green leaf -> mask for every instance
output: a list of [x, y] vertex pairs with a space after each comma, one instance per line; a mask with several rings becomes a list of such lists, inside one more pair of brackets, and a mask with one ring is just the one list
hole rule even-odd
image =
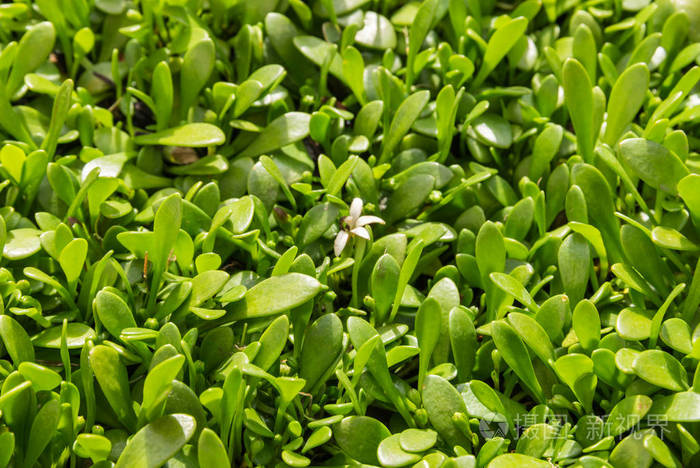
[[641, 138], [631, 138], [621, 142], [619, 148], [621, 158], [633, 171], [635, 175], [653, 188], [662, 190], [676, 195], [678, 182], [690, 173], [682, 161], [673, 153], [660, 144]]
[[535, 319], [528, 315], [517, 312], [510, 312], [507, 318], [508, 322], [511, 326], [522, 339], [535, 353], [544, 363], [553, 364], [555, 356], [553, 347], [549, 337], [543, 327]]
[[180, 100], [181, 114], [184, 116], [191, 106], [195, 105], [198, 97], [198, 95], [209, 79], [214, 68], [216, 51], [214, 43], [209, 37], [204, 37], [189, 47], [183, 58], [182, 67], [180, 73]]
[[378, 124], [382, 116], [384, 108], [384, 101], [376, 100], [366, 103], [360, 110], [355, 119], [354, 132], [358, 135], [363, 135], [368, 138], [372, 138], [376, 130]]
[[618, 315], [616, 323], [616, 328], [619, 335], [623, 338], [629, 340], [641, 340], [648, 339], [650, 335], [651, 325], [651, 319], [646, 311], [635, 308], [624, 308]]
[[30, 429], [26, 450], [27, 450], [24, 462], [24, 466], [29, 467], [34, 466], [45, 449], [51, 440], [58, 426], [61, 410], [60, 405], [58, 400], [52, 399], [45, 403], [35, 416]]
[[644, 102], [649, 84], [649, 70], [645, 63], [638, 63], [627, 68], [616, 80], [608, 100], [606, 127], [603, 141], [609, 145], [614, 145], [623, 133], [626, 127], [631, 123]]
[[440, 337], [440, 332], [442, 317], [442, 312], [439, 302], [433, 298], [428, 297], [421, 305], [416, 315], [415, 324], [416, 336], [420, 349], [418, 383], [418, 387], [422, 388], [424, 379], [427, 372], [430, 359]]
[[696, 188], [700, 182], [700, 175], [696, 174], [690, 174], [681, 179], [678, 183], [677, 186], [678, 193], [685, 203], [689, 211], [696, 226], [700, 226], [700, 194]]
[[417, 265], [426, 243], [418, 238], [411, 242], [405, 259], [402, 263], [391, 312], [389, 320], [392, 321], [398, 311], [405, 291]]
[[543, 176], [549, 167], [550, 163], [559, 150], [562, 142], [564, 133], [562, 127], [552, 123], [546, 125], [543, 131], [535, 138], [532, 154], [532, 160], [529, 171], [529, 176], [531, 180], [536, 180]]
[[523, 17], [517, 17], [510, 20], [498, 27], [488, 42], [481, 67], [474, 80], [473, 85], [476, 88], [480, 87], [488, 76], [523, 35], [528, 25], [528, 20]]
[[150, 250], [147, 251], [154, 266], [148, 305], [149, 310], [153, 310], [158, 287], [163, 273], [167, 268], [170, 252], [177, 239], [182, 219], [182, 203], [179, 194], [172, 194], [161, 202], [155, 215], [152, 242]]
[[[77, 322], [72, 322], [67, 324], [66, 337], [66, 346], [70, 349], [75, 349], [82, 348], [86, 341], [96, 339], [96, 332], [86, 324]], [[60, 349], [62, 338], [62, 326], [56, 326], [43, 331], [33, 337], [32, 342], [34, 346], [53, 349]]]
[[11, 230], [7, 234], [3, 249], [3, 253], [4, 257], [10, 260], [21, 260], [29, 257], [37, 253], [41, 248], [39, 236], [41, 232], [32, 228], [20, 228]]
[[636, 271], [626, 264], [618, 263], [611, 266], [611, 271], [627, 285], [633, 289], [646, 295], [658, 302], [658, 297], [646, 280], [639, 275]]
[[396, 147], [418, 117], [430, 98], [430, 92], [423, 90], [414, 93], [404, 99], [397, 109], [392, 120], [389, 128], [385, 130], [386, 132], [383, 142], [381, 155], [379, 159], [380, 163], [387, 162], [393, 158]]
[[491, 272], [501, 272], [505, 269], [506, 256], [505, 247], [502, 233], [494, 223], [487, 221], [480, 228], [476, 238], [475, 250], [476, 254], [476, 259], [484, 284], [488, 283], [485, 280]]
[[527, 349], [521, 339], [509, 325], [502, 321], [495, 321], [491, 323], [491, 331], [493, 340], [504, 359], [509, 366], [539, 401], [544, 401], [544, 396], [540, 385], [535, 374]]
[[7, 315], [0, 315], [0, 337], [15, 366], [19, 366], [23, 362], [32, 362], [35, 358], [34, 349], [27, 333], [23, 327], [14, 319]]
[[663, 351], [651, 349], [641, 352], [634, 361], [633, 366], [635, 374], [642, 379], [654, 385], [674, 391], [680, 392], [688, 389], [687, 378], [686, 372], [680, 362], [671, 355]]
[[[108, 402], [117, 415], [120, 421], [129, 428], [133, 428], [136, 422], [136, 418], [132, 404], [127, 369], [121, 361], [118, 352], [112, 348], [102, 345], [97, 345], [90, 351], [89, 358], [90, 366]], [[124, 456], [123, 454], [120, 461]]]
[[551, 447], [559, 434], [559, 429], [547, 423], [538, 423], [532, 425], [526, 429], [516, 445], [516, 449], [518, 453], [535, 457], [541, 457], [543, 453]]
[[628, 62], [628, 66], [642, 62], [650, 63], [654, 53], [659, 46], [661, 41], [661, 33], [657, 32], [647, 36], [640, 42], [637, 45], [632, 52]]
[[350, 416], [345, 418], [333, 427], [333, 432], [334, 438], [339, 447], [350, 457], [362, 463], [374, 465], [379, 465], [379, 461], [377, 458], [377, 450], [381, 442], [392, 434], [388, 430], [379, 420], [366, 416]]
[[693, 391], [685, 391], [661, 397], [655, 399], [650, 410], [651, 414], [656, 414], [666, 418], [667, 421], [674, 422], [695, 422], [700, 421], [700, 394]]
[[576, 59], [583, 65], [587, 72], [592, 83], [596, 81], [597, 52], [595, 39], [591, 30], [584, 22], [574, 29], [573, 42], [572, 46], [573, 56]]
[[71, 105], [73, 89], [73, 81], [69, 79], [62, 83], [55, 97], [49, 127], [43, 142], [42, 141], [41, 149], [45, 150], [49, 157], [53, 157], [59, 137]]
[[219, 145], [223, 144], [225, 140], [225, 135], [217, 126], [206, 123], [191, 123], [161, 131], [155, 133], [139, 135], [134, 138], [134, 143], [138, 145], [162, 145], [188, 147], [203, 147]]
[[644, 438], [644, 446], [658, 462], [667, 467], [678, 467], [682, 466], [672, 453], [668, 446], [663, 441], [663, 440], [654, 434], [647, 434]]
[[0, 162], [14, 182], [18, 184], [21, 180], [23, 169], [26, 159], [26, 155], [22, 149], [12, 144], [5, 144], [0, 151]]
[[0, 437], [0, 468], [6, 468], [9, 464], [10, 460], [13, 456], [15, 444], [15, 438], [14, 433], [8, 431], [1, 434]]
[[196, 420], [192, 416], [184, 414], [170, 414], [156, 420], [139, 430], [127, 443], [116, 464], [116, 468], [132, 467], [137, 468], [157, 468], [161, 466], [180, 450], [189, 439], [194, 435], [196, 427]]
[[408, 452], [417, 453], [424, 452], [432, 448], [437, 441], [437, 433], [429, 429], [424, 430], [418, 429], [405, 429], [400, 435], [400, 444], [402, 449]]
[[452, 417], [457, 413], [467, 414], [465, 403], [458, 391], [448, 381], [441, 377], [436, 375], [429, 375], [425, 378], [421, 392], [423, 405], [428, 414], [431, 425], [450, 446], [459, 445], [468, 450], [471, 448], [471, 441], [457, 427], [452, 421]]
[[304, 379], [289, 377], [278, 377], [274, 379], [279, 390], [282, 401], [282, 406], [291, 402], [303, 389], [306, 383]]
[[19, 364], [18, 369], [19, 373], [26, 379], [32, 382], [32, 385], [35, 391], [43, 391], [52, 390], [60, 385], [62, 381], [61, 375], [51, 369], [35, 363], [25, 361]]
[[537, 305], [531, 297], [520, 281], [510, 275], [498, 272], [494, 272], [489, 275], [490, 280], [499, 288], [503, 291], [512, 296], [534, 313], [536, 313], [538, 309]]
[[376, 322], [381, 324], [386, 320], [388, 312], [392, 307], [395, 297], [400, 275], [400, 266], [393, 256], [387, 253], [381, 256], [377, 261], [372, 271], [370, 279], [370, 287], [375, 303], [375, 311], [377, 315]]
[[342, 60], [339, 54], [337, 54], [334, 45], [328, 42], [313, 36], [302, 36], [300, 35], [293, 38], [293, 45], [308, 59], [320, 67], [323, 67], [327, 60], [330, 60], [330, 64], [328, 67], [329, 72], [341, 80], [343, 80]]
[[32, 404], [36, 394], [33, 392], [31, 382], [24, 380], [18, 373], [13, 375], [10, 379], [4, 383], [5, 390], [0, 398], [0, 408], [3, 412], [3, 419], [15, 432], [28, 430], [28, 422], [31, 417], [30, 411], [36, 408], [36, 403]]
[[449, 318], [449, 329], [450, 343], [459, 380], [464, 381], [470, 376], [475, 362], [477, 343], [476, 331], [473, 323], [467, 312], [462, 307], [455, 307], [450, 311]]
[[307, 466], [310, 464], [311, 460], [304, 456], [287, 450], [283, 450], [281, 456], [282, 460], [289, 466], [294, 468]]
[[594, 146], [599, 129], [595, 127], [594, 114], [594, 99], [590, 77], [580, 62], [570, 57], [564, 64], [562, 72], [562, 80], [568, 112], [575, 130], [579, 150], [586, 162], [592, 162]]
[[408, 50], [406, 66], [407, 73], [406, 84], [408, 88], [413, 84], [415, 73], [415, 61], [419, 51], [432, 25], [438, 0], [424, 0], [420, 6], [409, 29], [408, 44]]
[[509, 147], [512, 143], [513, 138], [510, 123], [502, 117], [498, 115], [490, 113], [485, 113], [476, 118], [471, 124], [474, 131], [481, 142], [487, 145], [505, 149]]
[[296, 201], [290, 190], [284, 177], [279, 169], [273, 159], [265, 155], [261, 155], [259, 161], [268, 173], [278, 184], [293, 208], [296, 208]]
[[241, 116], [264, 92], [268, 90], [282, 79], [286, 72], [282, 66], [275, 64], [261, 67], [250, 75], [247, 80], [240, 85], [236, 91], [236, 99], [234, 104], [233, 117], [237, 118]]
[[[233, 228], [232, 233], [239, 234], [245, 231], [250, 225], [253, 219], [255, 212], [255, 207], [253, 199], [247, 196], [234, 201], [230, 204], [231, 210], [228, 216], [232, 223]], [[214, 220], [216, 220], [216, 215], [211, 225], [215, 225]]]
[[314, 431], [307, 439], [302, 449], [302, 453], [305, 453], [314, 448], [321, 446], [329, 441], [333, 437], [333, 432], [331, 428], [327, 426], [322, 426]]
[[424, 203], [427, 198], [434, 187], [435, 178], [427, 174], [416, 174], [405, 181], [390, 195], [384, 215], [387, 222], [391, 223], [414, 214]]
[[345, 81], [348, 85], [359, 102], [364, 105], [366, 100], [365, 95], [363, 76], [364, 72], [365, 64], [361, 54], [357, 49], [351, 46], [347, 46], [342, 53], [342, 70]]
[[14, 95], [23, 83], [25, 75], [37, 69], [40, 65], [44, 63], [54, 47], [54, 43], [56, 35], [56, 30], [54, 26], [51, 22], [45, 21], [36, 24], [29, 28], [26, 33], [22, 35], [17, 50], [17, 56], [23, 58], [20, 60], [16, 60], [5, 83], [6, 94], [10, 96]]
[[305, 213], [301, 221], [297, 235], [297, 239], [301, 247], [308, 245], [320, 238], [335, 222], [339, 213], [337, 206], [331, 203], [322, 203], [314, 206]]
[[690, 354], [692, 350], [690, 331], [688, 324], [680, 318], [674, 317], [663, 322], [660, 331], [660, 338], [666, 345], [683, 354]]
[[330, 178], [329, 182], [326, 186], [326, 190], [329, 195], [335, 196], [339, 195], [343, 187], [348, 179], [352, 174], [357, 164], [361, 159], [357, 156], [350, 156], [347, 160], [340, 165]]
[[401, 434], [394, 434], [384, 439], [380, 444], [377, 450], [377, 457], [381, 465], [385, 467], [400, 467], [413, 464], [419, 461], [421, 457], [419, 454], [408, 452], [403, 449], [400, 442], [401, 438]]
[[572, 320], [574, 330], [582, 346], [587, 353], [591, 353], [599, 344], [601, 334], [600, 330], [601, 326], [600, 317], [594, 304], [588, 300], [583, 300], [576, 305], [573, 314]]
[[558, 250], [558, 262], [560, 277], [566, 293], [570, 299], [572, 304], [577, 304], [584, 296], [588, 284], [591, 261], [589, 245], [587, 241], [581, 234], [575, 233], [565, 238]]
[[546, 468], [549, 466], [548, 462], [527, 455], [516, 453], [508, 453], [499, 455], [490, 461], [486, 468]]
[[[220, 155], [216, 154], [203, 157], [193, 163], [181, 166], [173, 166], [168, 168], [168, 170], [171, 174], [178, 175], [188, 175], [192, 176], [203, 175], [216, 175], [223, 174], [229, 167], [226, 159]], [[201, 193], [201, 189], [197, 194]]]
[[[593, 226], [579, 222], [572, 221], [567, 224], [573, 231], [580, 234], [585, 237], [587, 241], [591, 244], [599, 257], [601, 273], [601, 277], [605, 277], [602, 275], [607, 275], [608, 267], [608, 261], [607, 252], [600, 231]], [[583, 195], [582, 191], [577, 187], [578, 191]]]
[[112, 448], [112, 443], [107, 437], [96, 434], [82, 433], [77, 436], [73, 446], [73, 451], [79, 456], [83, 458], [91, 458], [95, 462], [107, 459], [111, 452]]
[[300, 357], [300, 377], [306, 380], [306, 387], [307, 391], [315, 388], [324, 382], [328, 375], [334, 371], [333, 367], [343, 350], [343, 328], [340, 319], [334, 314], [325, 314], [312, 324], [305, 337]]
[[329, 17], [329, 8], [338, 16], [349, 13], [359, 8], [368, 2], [368, 0], [336, 0], [326, 1], [318, 0], [313, 3], [315, 13], [324, 18]]
[[658, 246], [664, 248], [682, 251], [695, 251], [700, 250], [699, 246], [692, 242], [682, 234], [676, 230], [668, 227], [660, 226], [652, 228], [651, 235], [652, 241]]
[[662, 261], [657, 249], [647, 234], [640, 229], [631, 225], [623, 225], [620, 234], [621, 240], [625, 253], [635, 269], [639, 271], [659, 292], [664, 294], [668, 292], [666, 284], [668, 278], [671, 274], [668, 268]]
[[185, 357], [181, 355], [175, 355], [159, 363], [150, 369], [145, 379], [143, 390], [142, 412], [148, 420], [152, 419], [157, 413], [156, 408], [162, 403], [168, 395], [171, 389], [171, 383], [177, 376], [181, 368], [185, 361]]
[[212, 297], [222, 289], [230, 277], [226, 272], [219, 270], [209, 270], [201, 273], [192, 279], [192, 292], [190, 298], [190, 306], [195, 307], [200, 305]]
[[609, 459], [611, 463], [616, 467], [627, 468], [648, 467], [652, 465], [653, 459], [651, 455], [644, 447], [644, 439], [646, 435], [655, 431], [652, 429], [646, 429], [641, 431], [637, 431], [629, 435], [617, 444], [611, 453]]
[[356, 33], [354, 37], [355, 42], [363, 46], [368, 48], [381, 50], [392, 49], [396, 46], [397, 40], [395, 31], [393, 26], [387, 18], [373, 11], [365, 11], [362, 26]]
[[248, 290], [245, 295], [244, 300], [234, 303], [230, 318], [234, 320], [263, 317], [278, 314], [301, 305], [313, 298], [325, 288], [313, 277], [299, 273], [287, 273], [287, 274], [268, 278], [257, 284]]
[[118, 15], [122, 13], [126, 6], [125, 2], [122, 0], [96, 0], [95, 5], [98, 9], [108, 14], [114, 15]]
[[259, 339], [260, 344], [260, 348], [253, 361], [257, 365], [264, 370], [269, 370], [278, 360], [285, 347], [289, 331], [289, 319], [285, 314], [273, 320]]
[[302, 83], [306, 77], [312, 75], [306, 66], [292, 66], [290, 65], [308, 64], [304, 57], [296, 48], [293, 40], [299, 33], [293, 22], [285, 16], [276, 12], [270, 12], [265, 17], [265, 27], [268, 37], [273, 48], [279, 55], [282, 59], [294, 81]]
[[623, 433], [637, 424], [649, 411], [652, 406], [652, 399], [644, 395], [634, 395], [626, 398], [615, 405], [611, 411], [605, 423], [604, 430], [604, 434], [608, 434], [612, 436], [616, 436]]
[[290, 112], [280, 116], [267, 125], [251, 144], [246, 147], [242, 152], [238, 153], [237, 158], [252, 157], [277, 150], [285, 146], [303, 139], [309, 134], [309, 124], [311, 116], [309, 114], [301, 112]]
[[154, 109], [157, 125], [157, 129], [161, 131], [167, 127], [172, 115], [174, 96], [173, 85], [171, 72], [167, 62], [163, 61], [157, 64], [153, 71], [153, 77], [151, 85], [151, 93], [154, 103], [155, 109]]
[[409, 412], [404, 398], [399, 392], [395, 386], [394, 382], [389, 370], [386, 351], [382, 341], [377, 341], [373, 347], [369, 358], [367, 362], [367, 368], [377, 383], [382, 392], [394, 406], [403, 419], [405, 423], [412, 427], [415, 423], [413, 418]]
[[83, 268], [87, 254], [88, 244], [85, 239], [80, 238], [78, 239], [74, 239], [63, 248], [59, 257], [59, 262], [69, 284], [73, 284], [78, 280]]
[[204, 428], [201, 433], [198, 442], [198, 460], [200, 466], [225, 466], [229, 464], [229, 462], [226, 450], [223, 444], [215, 432], [208, 428]]
[[[586, 200], [589, 218], [591, 222], [600, 232], [609, 258], [614, 262], [620, 261], [623, 257], [619, 234], [620, 230], [619, 221], [614, 215], [615, 209], [610, 187], [601, 172], [593, 166], [586, 164], [578, 164], [573, 167], [571, 177], [572, 182], [580, 187]], [[581, 232], [585, 236], [586, 232]]]

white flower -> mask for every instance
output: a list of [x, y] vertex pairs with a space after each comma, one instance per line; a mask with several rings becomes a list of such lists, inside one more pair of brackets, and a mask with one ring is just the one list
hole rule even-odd
[[358, 198], [354, 198], [349, 209], [349, 216], [345, 217], [340, 221], [343, 228], [338, 234], [334, 243], [334, 252], [336, 256], [340, 256], [348, 241], [351, 236], [357, 236], [367, 240], [370, 239], [369, 233], [364, 226], [374, 223], [385, 224], [384, 220], [376, 216], [367, 215], [361, 216], [363, 205], [362, 199]]

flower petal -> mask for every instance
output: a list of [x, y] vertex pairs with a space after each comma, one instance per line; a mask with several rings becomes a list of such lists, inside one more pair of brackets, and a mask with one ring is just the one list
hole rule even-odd
[[341, 230], [337, 235], [334, 242], [334, 250], [335, 256], [340, 256], [346, 245], [349, 238], [349, 234], [345, 231]]
[[363, 215], [365, 216], [360, 216], [357, 220], [355, 224], [355, 226], [359, 227], [374, 223], [382, 224], [386, 224], [384, 220], [376, 216], [368, 215]]
[[363, 202], [361, 198], [354, 198], [352, 202], [349, 210], [349, 214], [353, 221], [358, 219], [360, 217], [362, 210], [363, 206]]
[[353, 229], [349, 232], [369, 241], [370, 238], [369, 233], [366, 228], [362, 227], [358, 227]]

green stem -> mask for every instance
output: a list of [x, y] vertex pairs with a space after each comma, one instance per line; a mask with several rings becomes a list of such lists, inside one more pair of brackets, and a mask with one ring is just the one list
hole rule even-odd
[[661, 220], [663, 211], [663, 207], [662, 207], [664, 199], [664, 194], [661, 190], [657, 190], [656, 194], [654, 210], [654, 218], [657, 224], [661, 224]]
[[352, 403], [354, 408], [357, 415], [364, 415], [364, 410], [355, 390], [352, 384], [347, 376], [342, 369], [336, 369], [336, 376], [343, 389], [345, 390]]
[[355, 261], [353, 265], [352, 276], [352, 291], [351, 306], [357, 308], [358, 306], [358, 285], [359, 271], [362, 258], [363, 258], [366, 246], [366, 240], [358, 237], [357, 236], [356, 241], [354, 256]]
[[700, 259], [698, 259], [686, 298], [682, 306], [682, 316], [685, 321], [690, 324], [694, 323], [694, 321], [697, 311], [699, 305], [700, 307]]

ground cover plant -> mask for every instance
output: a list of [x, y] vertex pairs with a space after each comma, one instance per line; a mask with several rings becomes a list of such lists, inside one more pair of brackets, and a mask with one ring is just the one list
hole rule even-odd
[[0, 6], [0, 467], [83, 467], [350, 466], [480, 468], [700, 466], [700, 155], [700, 2], [693, 0], [313, 0], [17, 0]]

